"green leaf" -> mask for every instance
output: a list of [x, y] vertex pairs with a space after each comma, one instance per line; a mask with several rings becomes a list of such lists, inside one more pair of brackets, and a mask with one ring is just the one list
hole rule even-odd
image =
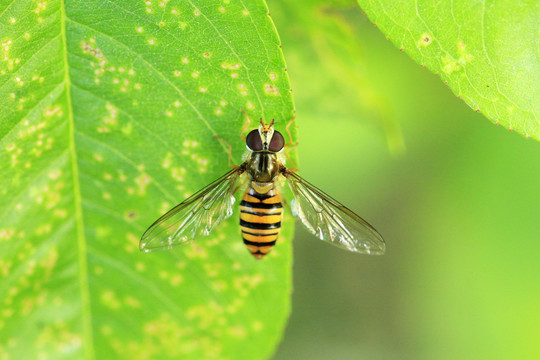
[[[302, 113], [311, 123], [319, 119], [323, 122], [333, 119], [343, 121], [348, 118], [359, 122], [376, 123], [384, 130], [390, 152], [396, 154], [403, 153], [405, 146], [401, 131], [391, 108], [382, 93], [375, 91], [367, 76], [364, 50], [350, 20], [346, 18], [343, 11], [351, 8], [359, 12], [358, 7], [354, 0], [299, 0], [271, 2], [271, 10], [285, 45], [284, 50], [287, 55], [288, 64], [299, 63], [294, 72], [293, 90], [297, 95], [295, 100], [298, 109], [303, 108]], [[322, 97], [333, 101], [321, 101]]]
[[492, 121], [525, 136], [540, 140], [540, 121], [538, 115], [540, 108], [540, 64], [538, 60], [538, 19], [540, 15], [540, 2], [532, 0], [507, 0], [486, 3], [486, 0], [450, 1], [437, 2], [425, 0], [397, 2], [388, 0], [375, 1], [367, 0], [357, 0], [371, 20], [400, 50], [404, 50], [416, 61], [440, 76], [443, 81], [449, 85], [453, 92], [475, 110], [480, 111]]
[[280, 242], [264, 260], [256, 261], [241, 242], [237, 212], [210, 236], [188, 246], [167, 252], [145, 254], [138, 252], [138, 240], [146, 228], [161, 214], [227, 171], [227, 147], [213, 136], [218, 136], [232, 146], [232, 162], [239, 164], [246, 146], [240, 137], [245, 110], [253, 120], [276, 118], [276, 128], [282, 132], [293, 115], [292, 96], [277, 35], [263, 0], [238, 1], [49, 1], [16, 0], [0, 5], [0, 223], [0, 358], [97, 359], [255, 359], [268, 357], [276, 346], [290, 309], [292, 217], [285, 214]]

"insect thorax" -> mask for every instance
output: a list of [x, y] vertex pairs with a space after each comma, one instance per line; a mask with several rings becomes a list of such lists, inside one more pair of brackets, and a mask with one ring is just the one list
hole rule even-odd
[[263, 193], [267, 191], [263, 190], [267, 187], [262, 184], [258, 187], [256, 183], [273, 184], [280, 172], [280, 164], [276, 153], [263, 151], [259, 152], [252, 152], [248, 158], [246, 170], [250, 179], [254, 185], [254, 189]]

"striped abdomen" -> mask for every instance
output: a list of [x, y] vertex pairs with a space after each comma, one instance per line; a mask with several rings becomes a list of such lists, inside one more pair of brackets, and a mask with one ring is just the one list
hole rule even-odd
[[240, 204], [240, 222], [243, 240], [250, 251], [256, 259], [260, 259], [270, 251], [275, 244], [278, 236], [281, 225], [282, 213], [282, 206], [279, 195], [275, 188], [271, 188], [268, 192], [263, 194], [256, 192], [251, 183], [247, 189]]

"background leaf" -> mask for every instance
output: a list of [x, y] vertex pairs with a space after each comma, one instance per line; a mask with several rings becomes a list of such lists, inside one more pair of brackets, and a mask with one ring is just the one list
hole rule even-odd
[[540, 110], [540, 63], [538, 59], [538, 19], [540, 15], [540, 3], [533, 0], [511, 0], [488, 2], [484, 0], [452, 1], [439, 2], [424, 0], [396, 2], [389, 0], [374, 1], [370, 0], [357, 0], [372, 22], [400, 49], [404, 50], [417, 62], [439, 75], [444, 82], [448, 84], [454, 93], [476, 111], [480, 111], [492, 121], [520, 134], [540, 140], [540, 122], [538, 114]]
[[185, 248], [163, 253], [142, 254], [138, 250], [139, 236], [160, 214], [228, 170], [226, 147], [213, 137], [217, 135], [233, 146], [232, 161], [239, 164], [244, 147], [239, 135], [244, 120], [242, 108], [255, 120], [276, 118], [276, 128], [283, 131], [292, 115], [293, 104], [277, 35], [263, 1], [60, 1], [40, 2], [16, 0], [1, 5], [0, 12], [0, 159], [1, 167], [0, 240], [2, 247], [0, 258], [0, 355], [20, 359], [40, 358], [189, 359], [254, 359], [267, 357], [277, 343], [289, 310], [291, 217], [286, 215], [281, 241], [264, 261], [255, 261], [242, 244], [236, 215], [211, 236]]
[[[321, 243], [297, 225], [294, 244], [294, 278], [293, 309], [285, 335], [275, 356], [276, 360], [302, 358], [313, 360], [404, 359], [540, 359], [539, 337], [540, 297], [538, 255], [540, 251], [538, 216], [540, 208], [540, 145], [535, 141], [527, 141], [493, 125], [454, 96], [435, 76], [421, 68], [393, 46], [360, 10], [357, 3], [344, 1], [278, 0], [268, 3], [282, 41], [298, 113], [300, 174], [371, 222], [384, 235], [388, 252], [382, 257], [358, 256]], [[343, 73], [356, 72], [365, 80], [359, 86], [380, 96], [399, 124], [407, 149], [400, 157], [387, 152], [387, 143], [376, 112], [354, 98], [349, 79], [336, 76], [331, 59], [341, 63]], [[343, 43], [343, 47], [357, 47], [359, 56], [352, 62], [339, 57], [348, 50], [320, 45], [342, 35], [342, 26], [349, 28], [354, 45]], [[326, 11], [312, 20], [311, 26], [295, 27], [307, 14], [320, 12], [320, 3]], [[303, 6], [304, 12], [290, 11], [292, 6]]]
[[[302, 69], [294, 75], [298, 80], [295, 84], [294, 92], [303, 95], [298, 98], [305, 103], [300, 105], [308, 107], [319, 117], [333, 120], [351, 118], [369, 122], [383, 130], [387, 140], [389, 150], [394, 154], [402, 153], [405, 148], [401, 132], [394, 115], [395, 110], [390, 107], [383, 94], [374, 90], [366, 76], [366, 68], [362, 61], [364, 49], [360, 47], [353, 29], [340, 10], [356, 6], [354, 1], [303, 0], [290, 2], [275, 1], [271, 2], [271, 12], [280, 15], [280, 27], [287, 37], [286, 46], [296, 48], [289, 51], [288, 57], [290, 61], [302, 63]], [[313, 74], [316, 74], [317, 85], [323, 92], [313, 92]], [[320, 101], [324, 98], [334, 101]]]

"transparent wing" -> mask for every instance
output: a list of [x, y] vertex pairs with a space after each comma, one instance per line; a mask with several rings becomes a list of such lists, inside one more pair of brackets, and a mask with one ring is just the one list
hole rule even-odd
[[143, 235], [140, 241], [140, 250], [144, 252], [150, 252], [164, 250], [191, 242], [197, 236], [206, 236], [222, 221], [232, 215], [233, 211], [232, 206], [235, 200], [233, 196], [234, 187], [239, 175], [243, 172], [242, 167], [237, 167], [222, 176], [166, 213], [150, 226]]
[[385, 243], [382, 237], [370, 224], [340, 203], [303, 179], [295, 173], [286, 169], [283, 174], [289, 181], [294, 198], [291, 202], [291, 208], [293, 215], [299, 219], [308, 230], [322, 240], [347, 250], [360, 253], [382, 255], [385, 251]]

